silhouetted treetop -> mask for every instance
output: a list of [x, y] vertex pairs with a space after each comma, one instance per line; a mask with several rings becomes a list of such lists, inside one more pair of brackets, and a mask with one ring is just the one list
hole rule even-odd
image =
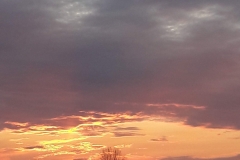
[[119, 149], [112, 147], [107, 147], [109, 148], [104, 148], [101, 153], [100, 156], [99, 160], [126, 160], [126, 158], [124, 157]]

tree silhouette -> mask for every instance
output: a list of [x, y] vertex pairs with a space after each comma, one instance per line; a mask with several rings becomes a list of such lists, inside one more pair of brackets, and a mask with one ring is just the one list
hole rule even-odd
[[126, 160], [126, 158], [124, 157], [119, 149], [111, 147], [108, 147], [103, 149], [101, 155], [100, 153], [100, 157], [99, 160]]

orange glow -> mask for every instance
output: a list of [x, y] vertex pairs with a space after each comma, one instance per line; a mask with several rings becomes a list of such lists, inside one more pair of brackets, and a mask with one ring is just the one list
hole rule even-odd
[[[66, 121], [73, 118], [78, 119], [84, 119], [85, 123], [76, 125], [76, 126], [63, 128], [56, 126], [40, 125], [30, 126], [26, 123], [8, 122], [9, 124], [22, 127], [21, 129], [6, 129], [0, 132], [0, 138], [1, 142], [0, 147], [1, 159], [6, 160], [8, 159], [5, 157], [23, 157], [18, 160], [22, 160], [29, 156], [32, 156], [39, 159], [48, 160], [65, 158], [70, 160], [80, 158], [85, 158], [94, 159], [102, 148], [106, 146], [114, 146], [121, 149], [129, 159], [135, 160], [139, 158], [145, 160], [151, 160], [171, 156], [176, 156], [186, 155], [200, 157], [215, 157], [220, 155], [225, 156], [229, 156], [238, 153], [240, 144], [239, 131], [227, 129], [211, 129], [200, 127], [195, 127], [187, 126], [181, 123], [158, 121], [154, 120], [160, 117], [144, 117], [145, 120], [142, 120], [141, 114], [132, 116], [131, 114], [113, 114], [95, 113], [91, 112], [89, 117], [75, 116], [53, 118], [52, 121], [64, 119]], [[103, 117], [97, 118], [90, 115], [93, 114], [104, 115]], [[216, 146], [227, 146], [225, 147], [218, 147]]]

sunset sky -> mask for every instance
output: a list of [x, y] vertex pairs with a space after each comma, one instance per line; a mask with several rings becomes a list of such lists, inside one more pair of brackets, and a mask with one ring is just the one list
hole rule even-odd
[[240, 154], [240, 0], [235, 0], [0, 0], [0, 160], [96, 160], [104, 147], [114, 147], [119, 148], [128, 160], [240, 160]]

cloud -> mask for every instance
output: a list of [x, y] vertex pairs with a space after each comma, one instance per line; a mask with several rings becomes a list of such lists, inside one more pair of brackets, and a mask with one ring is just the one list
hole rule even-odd
[[24, 149], [32, 150], [35, 149], [44, 149], [44, 147], [42, 146], [31, 146], [27, 147], [24, 147]]
[[132, 144], [123, 144], [114, 146], [116, 148], [121, 148], [119, 149], [127, 148], [131, 148], [132, 146]]
[[151, 141], [156, 142], [160, 142], [158, 141], [163, 142], [167, 142], [169, 140], [164, 136], [160, 137], [162, 138], [155, 139], [151, 139]]
[[238, 160], [240, 157], [240, 155], [235, 155], [237, 156], [230, 157], [226, 157], [212, 158], [195, 158], [187, 156], [179, 157], [174, 157], [164, 158], [160, 160]]
[[125, 137], [138, 136], [144, 136], [144, 134], [137, 133], [133, 132], [113, 132], [115, 137]]
[[[239, 70], [240, 66], [239, 59], [239, 39], [240, 31], [238, 1], [234, 1], [230, 3], [220, 0], [194, 2], [186, 0], [181, 2], [171, 1], [141, 1], [137, 3], [133, 1], [117, 1], [103, 0], [85, 1], [81, 3], [72, 0], [66, 1], [49, 1], [33, 2], [27, 1], [14, 3], [9, 1], [3, 0], [0, 4], [2, 19], [0, 23], [1, 36], [0, 63], [0, 103], [0, 129], [17, 127], [18, 130], [20, 126], [10, 126], [7, 122], [42, 124], [48, 119], [74, 115], [78, 116], [80, 111], [92, 111], [108, 113], [123, 113], [130, 111], [134, 116], [141, 112], [146, 115], [155, 115], [171, 117], [176, 120], [184, 121], [187, 125], [217, 128], [229, 128], [240, 129], [240, 124], [238, 120], [240, 108], [239, 92], [240, 88], [239, 82], [240, 78]], [[79, 119], [71, 118], [66, 123], [62, 120], [55, 120], [55, 125], [72, 126], [79, 124]], [[150, 110], [145, 104], [173, 104], [160, 107], [152, 106]], [[201, 106], [201, 109], [188, 106]]]
[[[143, 134], [137, 133], [141, 130], [136, 127], [119, 127], [122, 123], [131, 122], [142, 121], [143, 119], [147, 119], [148, 116], [142, 115], [140, 112], [138, 115], [127, 113], [122, 113], [112, 114], [100, 112], [92, 112], [94, 111], [89, 112], [81, 111], [78, 116], [65, 116], [49, 119], [42, 120], [41, 124], [28, 123], [10, 122], [6, 122], [7, 124], [5, 129], [8, 133], [12, 133], [21, 136], [27, 135], [50, 136], [52, 137], [52, 140], [42, 142], [44, 145], [50, 143], [57, 144], [70, 143], [74, 141], [84, 140], [84, 139], [96, 137], [102, 137], [108, 134], [116, 137], [131, 136], [143, 136]], [[57, 137], [67, 135], [67, 134], [80, 135], [82, 136], [69, 139], [58, 139], [60, 138], [54, 139]], [[16, 141], [23, 139], [21, 139], [11, 140]]]
[[137, 127], [116, 127], [115, 130], [121, 130], [119, 131], [124, 130], [134, 131], [141, 130]]

